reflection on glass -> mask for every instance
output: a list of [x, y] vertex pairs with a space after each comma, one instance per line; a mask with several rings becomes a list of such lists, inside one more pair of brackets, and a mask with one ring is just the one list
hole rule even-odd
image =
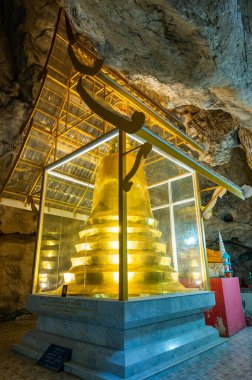
[[90, 214], [84, 226], [79, 233], [80, 238], [78, 244], [75, 245], [76, 252], [72, 259], [72, 267], [64, 274], [65, 282], [68, 283], [71, 294], [80, 294], [98, 297], [109, 297], [114, 298], [118, 296], [118, 285], [119, 271], [118, 266], [119, 262], [118, 251], [119, 247], [118, 238], [119, 227], [118, 226], [118, 155], [115, 142], [109, 153], [100, 159], [96, 169], [96, 174], [92, 199], [92, 206]]
[[197, 288], [203, 286], [203, 282], [201, 266], [200, 248], [195, 208], [195, 204], [194, 201], [174, 206], [175, 233], [176, 239], [176, 246], [178, 258], [178, 265], [180, 276], [180, 281], [186, 286], [190, 288]]
[[[167, 228], [163, 232], [153, 214], [143, 163], [142, 161], [133, 179], [133, 184], [131, 190], [127, 194], [127, 208], [128, 230], [127, 240], [128, 256], [128, 292], [130, 297], [139, 296], [155, 295], [165, 293], [185, 292], [183, 285], [182, 287], [178, 280], [178, 273], [171, 267], [171, 257], [167, 251], [167, 244], [164, 239], [167, 237]], [[133, 165], [136, 157], [134, 152], [127, 153], [127, 173]], [[154, 188], [151, 195], [155, 198], [161, 189]], [[167, 197], [167, 184], [164, 189]]]
[[178, 180], [175, 180], [171, 182], [172, 190], [172, 202], [174, 203], [180, 201], [185, 200], [189, 198], [193, 198], [194, 196], [194, 190], [192, 180], [192, 175], [187, 176]]
[[43, 231], [41, 244], [39, 272], [38, 279], [38, 292], [54, 290], [63, 284], [64, 280], [64, 273], [70, 265], [70, 258], [74, 253], [74, 244], [78, 238], [78, 232], [84, 222], [55, 215], [45, 214], [44, 217]]

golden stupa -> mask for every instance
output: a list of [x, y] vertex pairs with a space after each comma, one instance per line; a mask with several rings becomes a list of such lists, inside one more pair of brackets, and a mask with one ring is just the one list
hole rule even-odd
[[[118, 212], [118, 154], [114, 149], [99, 164], [96, 177], [91, 214], [85, 224], [83, 230], [79, 232], [80, 241], [76, 246], [76, 254], [71, 258], [72, 266], [70, 270], [64, 274], [64, 280], [68, 287], [68, 294], [78, 294], [102, 297], [109, 297], [113, 298], [118, 296], [119, 269]], [[127, 194], [127, 236], [128, 258], [128, 294], [132, 297], [136, 296], [178, 292], [183, 292], [187, 290], [178, 282], [178, 274], [170, 265], [171, 259], [166, 252], [166, 244], [161, 240], [162, 233], [157, 227], [157, 222], [154, 218], [152, 213], [143, 164], [141, 163], [133, 179], [134, 184]], [[127, 156], [127, 173], [131, 169], [135, 161], [136, 156], [134, 152], [129, 152]]]

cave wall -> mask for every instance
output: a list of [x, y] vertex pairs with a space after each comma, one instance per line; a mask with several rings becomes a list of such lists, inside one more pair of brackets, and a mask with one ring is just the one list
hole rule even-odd
[[[219, 250], [219, 241], [218, 232], [221, 231], [224, 243], [227, 250], [231, 257], [233, 268], [236, 276], [242, 279], [243, 284], [247, 283], [248, 272], [252, 272], [252, 198], [249, 198], [244, 201], [228, 192], [222, 198], [218, 200], [216, 205], [213, 210], [213, 218], [204, 221], [207, 247], [211, 249]], [[252, 172], [247, 162], [246, 155], [243, 149], [238, 147], [232, 150], [231, 158], [229, 162], [215, 167], [216, 171], [240, 186], [245, 183], [252, 186]], [[202, 203], [207, 204], [211, 197], [211, 193], [202, 193]], [[202, 178], [201, 183], [202, 187], [208, 187], [210, 183]]]
[[34, 219], [32, 212], [3, 206], [0, 209], [0, 315], [24, 307], [27, 294], [31, 291], [32, 274], [33, 266], [36, 231], [36, 222]]
[[[31, 2], [19, 0], [2, 0], [0, 16], [0, 47], [1, 51], [0, 70], [0, 185], [3, 183], [19, 151], [24, 138], [23, 130], [28, 116], [31, 110], [39, 88], [37, 76], [45, 63], [53, 34], [58, 11], [58, 7], [55, 1], [36, 0]], [[28, 211], [2, 206], [0, 201], [0, 315], [24, 307], [26, 295], [31, 291], [32, 271], [34, 255], [36, 223], [33, 214]]]
[[48, 53], [56, 21], [58, 10], [58, 6], [54, 0], [36, 0], [32, 1], [24, 0], [1, 0], [0, 25], [0, 47], [1, 51], [0, 70], [0, 186], [4, 181], [21, 147], [24, 137], [23, 130], [27, 119], [34, 103], [40, 85], [37, 81], [38, 74], [44, 66]]

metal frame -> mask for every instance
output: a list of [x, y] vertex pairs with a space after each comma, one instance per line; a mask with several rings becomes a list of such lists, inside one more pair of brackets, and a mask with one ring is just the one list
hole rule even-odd
[[32, 289], [32, 294], [34, 294], [36, 290], [37, 286], [38, 278], [39, 265], [40, 255], [41, 244], [42, 234], [42, 229], [44, 217], [45, 200], [46, 196], [46, 189], [48, 173], [44, 170], [44, 174], [42, 177], [42, 185], [40, 201], [39, 216], [37, 227], [37, 234], [35, 250], [35, 256], [33, 268]]
[[162, 154], [168, 155], [169, 158], [180, 165], [184, 167], [191, 172], [195, 171], [218, 185], [222, 186], [235, 195], [243, 200], [244, 198], [241, 188], [204, 165], [197, 161], [193, 158], [188, 156], [182, 151], [169, 143], [170, 142], [165, 141], [151, 131], [147, 130], [146, 128], [142, 128], [136, 135], [139, 141], [147, 141], [155, 146], [154, 150]]
[[203, 219], [201, 212], [201, 201], [199, 183], [198, 174], [194, 172], [193, 179], [194, 189], [195, 199], [196, 215], [198, 228], [198, 232], [200, 241], [201, 266], [203, 271], [203, 279], [206, 290], [210, 290], [210, 280], [207, 263], [208, 259], [207, 260], [206, 244]]
[[[43, 219], [43, 214], [45, 207], [45, 200], [46, 186], [48, 175], [55, 175], [60, 178], [65, 179], [66, 176], [61, 174], [56, 171], [59, 167], [84, 154], [113, 139], [117, 136], [119, 136], [119, 192], [119, 283], [119, 301], [128, 301], [128, 281], [127, 258], [127, 195], [123, 188], [122, 184], [126, 173], [126, 135], [123, 131], [112, 130], [83, 147], [63, 158], [48, 166], [44, 171], [40, 209], [40, 213], [38, 227], [38, 242], [36, 248], [36, 258], [34, 270], [34, 280], [33, 293], [36, 288], [39, 262], [39, 253], [42, 235]], [[200, 201], [195, 171], [183, 164], [178, 160], [170, 156], [169, 146], [167, 147], [166, 143], [162, 141], [165, 144], [159, 147], [155, 146], [152, 149], [172, 161], [177, 165], [184, 167], [190, 171], [150, 186], [150, 188], [167, 184], [169, 191], [169, 205], [164, 205], [170, 208], [170, 218], [174, 269], [178, 271], [178, 265], [176, 245], [176, 239], [173, 210], [174, 205], [186, 203], [194, 201], [196, 209], [196, 217], [199, 237], [201, 266], [203, 273], [203, 281], [206, 288], [208, 288], [206, 261], [203, 230], [200, 212]], [[194, 191], [194, 197], [175, 202], [172, 201], [171, 183], [187, 177], [192, 176]], [[145, 138], [137, 136], [129, 136], [140, 143], [147, 141], [153, 143], [153, 136], [149, 131], [145, 131]], [[82, 181], [81, 186], [91, 185]], [[72, 180], [68, 176], [67, 179]]]
[[119, 148], [118, 161], [119, 169], [118, 173], [119, 175], [118, 182], [119, 210], [119, 259], [119, 301], [128, 301], [128, 274], [127, 251], [127, 194], [123, 188], [123, 183], [126, 173], [126, 155], [125, 157], [126, 149], [126, 133], [122, 131], [119, 131]]
[[[50, 50], [43, 73], [43, 78], [38, 96], [31, 114], [24, 129], [26, 136], [18, 156], [7, 178], [0, 191], [0, 197], [11, 198], [21, 198], [26, 202], [26, 197], [41, 192], [41, 174], [43, 170], [50, 162], [57, 161], [59, 153], [64, 155], [68, 154], [84, 145], [91, 139], [96, 139], [97, 135], [105, 133], [111, 126], [90, 111], [80, 99], [75, 87], [80, 75], [74, 70], [67, 53], [68, 41], [65, 30], [64, 12], [59, 14]], [[180, 130], [182, 123], [174, 116], [138, 89], [119, 73], [103, 65], [102, 72], [93, 77], [84, 76], [83, 81], [87, 89], [117, 107], [121, 107], [130, 116], [134, 110], [142, 111], [146, 114], [149, 125], [158, 129], [161, 135], [178, 145], [189, 145], [200, 152], [204, 148]], [[20, 163], [23, 171], [29, 172], [32, 168], [37, 169], [33, 177], [28, 177], [27, 185], [24, 190], [12, 185], [13, 181], [20, 173]], [[96, 59], [96, 55], [79, 42], [76, 47], [82, 59], [89, 63]], [[37, 145], [46, 143], [48, 147], [47, 152], [39, 149]], [[91, 134], [87, 129], [92, 129]], [[37, 154], [38, 159], [34, 158]], [[36, 140], [36, 146], [33, 145]]]

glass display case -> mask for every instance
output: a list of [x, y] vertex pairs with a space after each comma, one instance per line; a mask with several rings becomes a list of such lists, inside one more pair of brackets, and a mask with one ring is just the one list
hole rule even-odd
[[[34, 282], [34, 293], [57, 295], [61, 294], [63, 285], [68, 285], [68, 295], [120, 299], [204, 290], [207, 286], [204, 248], [197, 190], [197, 179], [195, 171], [172, 156], [166, 148], [166, 143], [162, 140], [162, 147], [151, 133], [146, 131], [144, 138], [139, 135], [124, 135], [124, 139], [120, 138], [118, 130], [112, 130], [75, 152], [48, 166], [44, 172], [39, 224]], [[146, 158], [140, 157], [140, 148], [147, 142], [152, 142], [152, 148]], [[127, 175], [132, 172], [132, 177], [125, 183]]]

